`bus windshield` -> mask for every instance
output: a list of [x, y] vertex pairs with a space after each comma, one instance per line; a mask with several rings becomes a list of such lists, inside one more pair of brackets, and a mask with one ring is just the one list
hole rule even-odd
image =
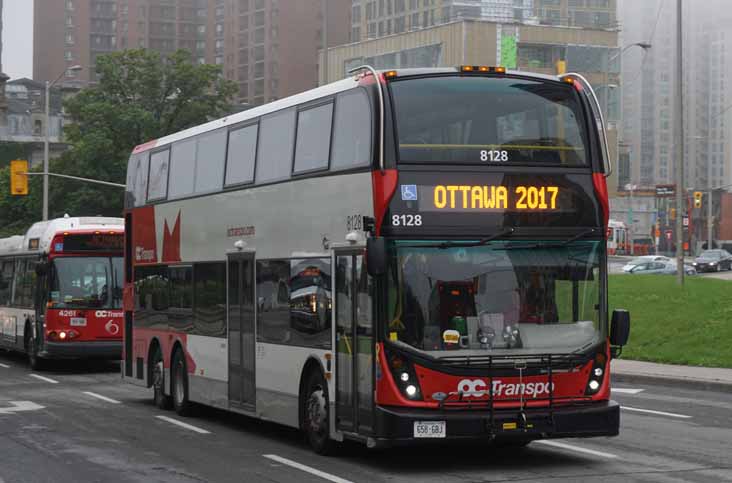
[[50, 300], [55, 308], [85, 308], [120, 309], [122, 304], [123, 270], [123, 257], [60, 257], [52, 260], [50, 275]]
[[390, 83], [396, 119], [399, 145], [399, 159], [400, 163], [513, 164], [583, 166], [587, 164], [586, 139], [582, 110], [576, 90], [569, 84], [552, 81], [472, 76], [441, 76], [396, 80]]
[[385, 327], [386, 339], [403, 343], [436, 356], [504, 354], [565, 354], [586, 349], [603, 340], [600, 313], [601, 264], [602, 242], [508, 242], [503, 241], [477, 246], [439, 248], [437, 243], [396, 242], [391, 252], [388, 282], [388, 322]]

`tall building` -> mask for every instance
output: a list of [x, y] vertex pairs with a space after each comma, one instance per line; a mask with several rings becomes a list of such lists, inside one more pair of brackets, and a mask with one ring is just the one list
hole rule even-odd
[[351, 41], [356, 42], [421, 29], [462, 19], [477, 19], [511, 23], [523, 23], [594, 28], [616, 28], [616, 0], [352, 0], [352, 16]]
[[[95, 66], [98, 56], [121, 49], [142, 47], [168, 54], [178, 49], [186, 49], [192, 53], [196, 62], [222, 65], [224, 77], [239, 83], [239, 103], [260, 104], [317, 86], [317, 51], [321, 47], [323, 19], [320, 0], [34, 0], [34, 79], [40, 81], [53, 80], [62, 73], [64, 83], [82, 85], [96, 80]], [[330, 0], [328, 7], [328, 45], [335, 45], [349, 41], [350, 7], [347, 2]], [[67, 69], [78, 64], [85, 68], [78, 74]]]

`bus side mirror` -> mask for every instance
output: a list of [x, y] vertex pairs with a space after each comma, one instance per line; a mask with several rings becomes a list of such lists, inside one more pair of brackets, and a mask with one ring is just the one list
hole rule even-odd
[[36, 263], [35, 267], [35, 271], [36, 275], [40, 277], [46, 275], [48, 270], [48, 263], [44, 261], [40, 261]]
[[617, 346], [621, 347], [627, 344], [630, 332], [630, 315], [627, 310], [619, 309], [615, 309], [612, 314], [610, 338], [610, 344], [613, 346]]
[[375, 277], [383, 275], [386, 271], [387, 256], [386, 251], [386, 240], [382, 237], [370, 237], [367, 239], [366, 254], [366, 259], [368, 274]]

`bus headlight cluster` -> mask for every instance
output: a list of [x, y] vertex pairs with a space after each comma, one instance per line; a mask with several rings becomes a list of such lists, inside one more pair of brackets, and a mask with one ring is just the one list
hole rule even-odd
[[587, 395], [594, 395], [601, 389], [605, 371], [605, 365], [607, 361], [607, 356], [603, 353], [599, 353], [595, 355], [593, 367], [590, 372], [590, 376], [585, 393]]
[[421, 389], [412, 364], [408, 359], [401, 355], [387, 352], [387, 358], [391, 373], [401, 393], [407, 398], [411, 400], [422, 400]]

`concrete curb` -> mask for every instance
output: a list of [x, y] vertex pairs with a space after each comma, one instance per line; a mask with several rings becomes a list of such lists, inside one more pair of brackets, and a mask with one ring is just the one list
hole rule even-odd
[[623, 373], [613, 372], [611, 376], [612, 383], [655, 384], [664, 385], [681, 388], [732, 393], [732, 382], [728, 382], [719, 380], [699, 379], [694, 379], [683, 377], [676, 377], [651, 374]]

